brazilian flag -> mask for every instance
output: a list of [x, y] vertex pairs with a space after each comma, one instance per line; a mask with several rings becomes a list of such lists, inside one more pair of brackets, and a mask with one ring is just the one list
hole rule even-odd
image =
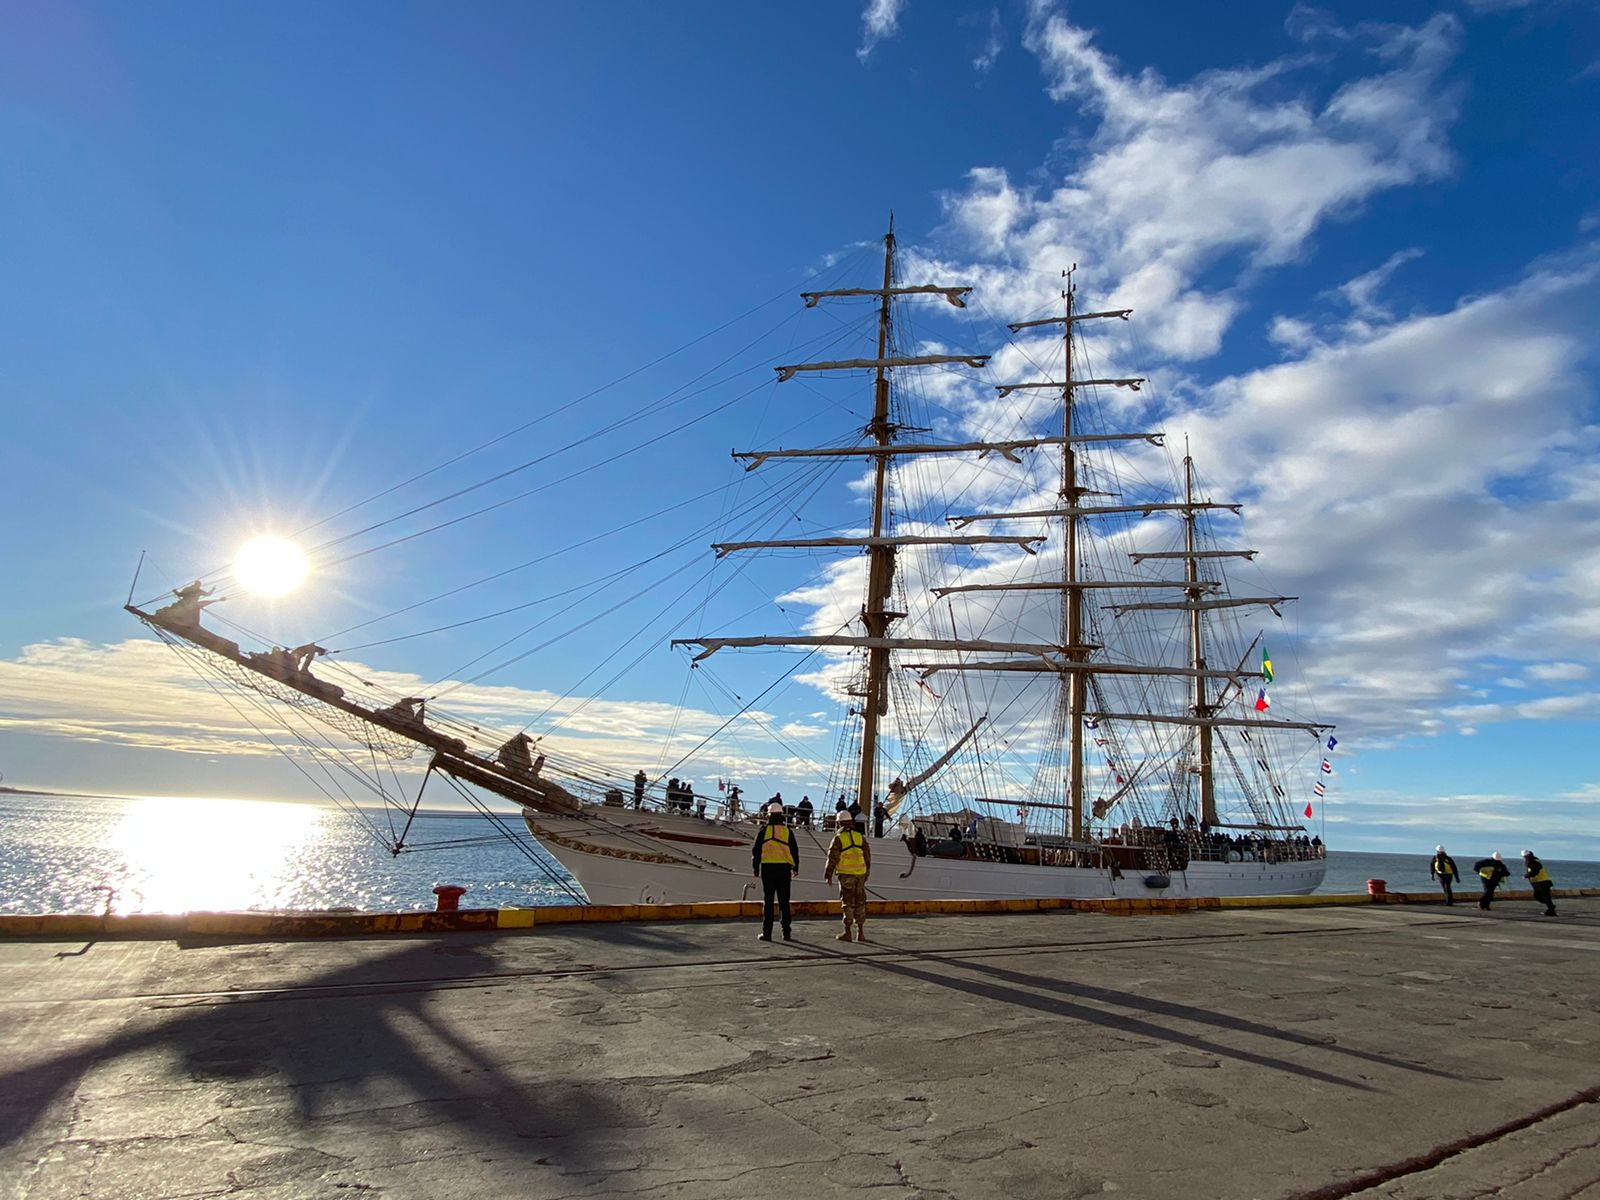
[[1262, 674], [1265, 682], [1269, 684], [1274, 681], [1274, 674], [1272, 664], [1269, 656], [1265, 648], [1263, 648], [1262, 669]]

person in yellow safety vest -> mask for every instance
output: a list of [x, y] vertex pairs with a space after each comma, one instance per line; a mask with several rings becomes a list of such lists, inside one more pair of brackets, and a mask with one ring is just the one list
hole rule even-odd
[[1443, 890], [1447, 905], [1453, 905], [1453, 885], [1459, 877], [1459, 871], [1453, 858], [1447, 854], [1443, 846], [1439, 845], [1430, 864], [1430, 876], [1438, 880]]
[[1489, 911], [1495, 890], [1502, 881], [1509, 877], [1509, 870], [1505, 866], [1499, 852], [1494, 852], [1489, 858], [1478, 860], [1474, 865], [1474, 870], [1482, 881], [1482, 893], [1479, 902], [1480, 909]]
[[830, 846], [824, 876], [825, 882], [830, 882], [837, 873], [840, 888], [843, 928], [836, 940], [852, 941], [852, 921], [855, 926], [854, 940], [865, 943], [864, 926], [866, 914], [866, 883], [871, 867], [871, 850], [865, 836], [855, 830], [851, 812], [847, 809], [835, 813], [836, 836]]
[[1544, 915], [1552, 917], [1558, 915], [1552, 900], [1553, 880], [1540, 860], [1529, 850], [1523, 850], [1522, 855], [1526, 878], [1530, 881], [1535, 899], [1545, 905]]
[[781, 913], [781, 927], [784, 940], [792, 940], [790, 895], [793, 876], [798, 873], [798, 845], [792, 830], [786, 825], [784, 807], [781, 800], [768, 804], [768, 823], [760, 829], [752, 846], [753, 874], [761, 878], [763, 887], [763, 930], [758, 939], [771, 942], [774, 919], [774, 902], [775, 898]]

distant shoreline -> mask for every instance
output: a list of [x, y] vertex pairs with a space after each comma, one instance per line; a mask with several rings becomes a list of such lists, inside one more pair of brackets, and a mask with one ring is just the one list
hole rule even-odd
[[118, 799], [125, 798], [108, 794], [92, 793], [60, 792], [37, 788], [24, 788], [0, 785], [0, 794], [31, 795], [67, 798]]
[[[36, 796], [54, 798], [91, 799], [114, 801], [160, 799], [206, 801], [213, 800], [232, 802], [283, 804], [308, 804], [333, 811], [341, 811], [340, 806], [321, 799], [289, 800], [274, 798], [245, 797], [185, 796], [158, 797], [134, 796], [122, 794], [63, 792], [40, 788], [29, 788], [0, 785], [0, 795]], [[431, 808], [419, 810], [415, 815], [417, 819], [474, 816], [479, 815], [476, 809], [465, 807], [458, 809]]]

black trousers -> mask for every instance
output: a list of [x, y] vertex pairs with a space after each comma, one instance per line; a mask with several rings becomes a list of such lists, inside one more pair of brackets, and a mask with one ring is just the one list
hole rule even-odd
[[1544, 882], [1532, 882], [1531, 886], [1535, 900], [1544, 905], [1546, 913], [1552, 915], [1556, 913], [1552, 896], [1553, 882], [1548, 881]]
[[791, 932], [791, 887], [793, 871], [787, 864], [765, 864], [761, 865], [761, 877], [763, 888], [763, 933], [770, 937], [773, 931], [775, 898], [781, 914], [781, 929], [786, 938]]
[[1482, 883], [1483, 890], [1479, 902], [1479, 908], [1488, 910], [1499, 882], [1498, 880], [1493, 881], [1485, 879]]
[[1446, 875], [1440, 875], [1438, 880], [1446, 898], [1447, 904], [1453, 904], [1453, 877]]

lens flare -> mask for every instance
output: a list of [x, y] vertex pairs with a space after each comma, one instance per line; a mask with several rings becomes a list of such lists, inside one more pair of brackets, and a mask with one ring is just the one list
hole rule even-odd
[[303, 552], [292, 542], [274, 536], [262, 536], [249, 541], [239, 550], [233, 569], [238, 580], [249, 591], [265, 597], [277, 597], [291, 592], [303, 582], [309, 570], [309, 564]]

